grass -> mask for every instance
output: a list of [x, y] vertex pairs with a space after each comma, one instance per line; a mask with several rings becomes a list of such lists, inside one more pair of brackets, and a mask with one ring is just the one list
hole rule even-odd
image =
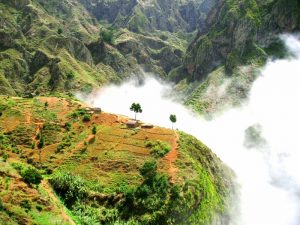
[[[43, 175], [44, 180], [49, 179], [60, 198], [70, 212], [78, 223], [86, 223], [96, 221], [108, 224], [116, 221], [137, 220], [137, 224], [146, 224], [169, 223], [172, 217], [177, 224], [182, 224], [186, 221], [194, 222], [200, 215], [204, 222], [210, 221], [217, 211], [226, 211], [224, 200], [226, 196], [223, 192], [227, 190], [222, 180], [224, 176], [229, 178], [226, 182], [230, 183], [230, 176], [222, 172], [226, 167], [202, 144], [190, 137], [180, 134], [178, 153], [178, 158], [171, 162], [166, 156], [173, 146], [177, 138], [173, 131], [164, 128], [156, 127], [152, 129], [127, 129], [119, 120], [118, 116], [105, 113], [89, 115], [90, 120], [84, 122], [83, 118], [86, 113], [83, 106], [71, 99], [65, 99], [58, 97], [41, 97], [25, 100], [20, 98], [8, 99], [0, 96], [0, 101], [4, 117], [0, 117], [0, 125], [3, 129], [0, 141], [9, 147], [10, 140], [17, 145], [20, 153], [14, 152], [13, 148], [1, 150], [9, 153], [7, 163], [17, 162], [16, 169], [23, 165], [28, 166], [27, 162], [39, 169]], [[54, 223], [61, 221], [61, 217], [52, 217], [62, 205], [56, 202], [52, 213], [45, 205], [32, 201], [23, 202], [23, 208], [18, 206], [11, 208], [18, 218], [26, 218], [39, 224], [43, 224], [48, 220]], [[152, 177], [141, 175], [140, 170], [147, 161], [154, 161], [158, 167]], [[47, 111], [55, 113], [55, 119], [36, 112], [48, 101]], [[14, 115], [14, 123], [8, 120], [10, 110], [18, 110], [22, 108], [26, 116], [25, 121], [23, 115]], [[1, 183], [7, 194], [15, 178], [10, 176], [10, 179]], [[47, 199], [47, 191], [43, 182], [35, 192]], [[37, 134], [45, 139], [45, 144], [39, 152], [36, 146], [38, 145]], [[177, 171], [171, 174], [169, 170], [170, 162]], [[26, 201], [27, 194], [23, 194], [19, 198]], [[129, 213], [128, 206], [132, 204], [134, 210]], [[15, 176], [19, 176], [14, 169], [10, 167]], [[177, 176], [171, 183], [171, 176]], [[92, 132], [93, 127], [97, 127], [96, 132]], [[84, 206], [79, 207], [77, 200]], [[35, 148], [30, 147], [35, 141]], [[130, 199], [133, 194], [135, 200]], [[62, 189], [70, 186], [68, 190]], [[5, 218], [4, 214], [0, 220]]]
[[[17, 172], [12, 166], [10, 162], [4, 163], [0, 161], [0, 172], [3, 176], [0, 176], [0, 200], [3, 205], [3, 210], [0, 210], [0, 222], [6, 221], [6, 224], [18, 224], [22, 223], [33, 224], [55, 224], [57, 223], [67, 225], [65, 224], [69, 224], [62, 218], [59, 210], [56, 205], [52, 203], [47, 195], [43, 194], [31, 187], [24, 183], [24, 181], [20, 180], [19, 176]], [[42, 208], [42, 210], [38, 209]]]

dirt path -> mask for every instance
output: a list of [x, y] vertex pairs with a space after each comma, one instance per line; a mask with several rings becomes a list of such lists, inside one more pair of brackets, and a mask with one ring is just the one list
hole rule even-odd
[[174, 164], [178, 157], [178, 153], [177, 148], [178, 150], [178, 144], [177, 142], [179, 138], [177, 133], [174, 130], [176, 138], [174, 138], [172, 144], [172, 148], [170, 152], [164, 157], [164, 161], [166, 161], [167, 169], [168, 167], [167, 171], [171, 178], [171, 182], [174, 183], [176, 182], [176, 174], [178, 170]]
[[45, 191], [46, 191], [50, 198], [56, 206], [60, 209], [62, 218], [70, 224], [72, 225], [76, 225], [76, 224], [67, 214], [64, 209], [64, 208], [59, 200], [58, 200], [53, 191], [47, 180], [43, 180], [41, 183], [41, 185]]

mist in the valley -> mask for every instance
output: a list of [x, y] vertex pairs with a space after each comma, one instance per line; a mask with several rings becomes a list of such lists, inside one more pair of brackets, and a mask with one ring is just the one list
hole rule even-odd
[[283, 60], [270, 61], [261, 71], [261, 76], [254, 82], [248, 101], [243, 106], [227, 111], [209, 122], [195, 115], [183, 106], [165, 97], [170, 91], [173, 85], [160, 82], [153, 78], [147, 78], [142, 86], [136, 85], [135, 81], [130, 81], [118, 86], [109, 86], [98, 91], [89, 97], [87, 101], [95, 106], [100, 107], [105, 111], [134, 117], [134, 113], [129, 110], [130, 106], [134, 101], [140, 103], [143, 109], [143, 113], [138, 115], [139, 120], [170, 128], [169, 114], [176, 114], [178, 120], [175, 127], [195, 136], [207, 145], [226, 163], [235, 171], [241, 187], [239, 199], [236, 203], [240, 209], [240, 213], [232, 224], [245, 225], [296, 225], [300, 224], [299, 214], [300, 210], [300, 104], [300, 41], [294, 36], [284, 36], [285, 43], [295, 57]]

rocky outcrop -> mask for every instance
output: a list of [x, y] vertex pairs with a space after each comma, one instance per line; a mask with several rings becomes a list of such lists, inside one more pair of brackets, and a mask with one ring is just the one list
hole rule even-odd
[[134, 32], [139, 32], [141, 33], [158, 30], [164, 31], [175, 32], [182, 30], [189, 32], [195, 31], [198, 28], [204, 26], [207, 14], [217, 1], [205, 0], [206, 1], [198, 0], [190, 0], [186, 1], [172, 0], [137, 0], [115, 1], [109, 2], [102, 0], [95, 2], [85, 0], [81, 0], [81, 3], [99, 20], [105, 20], [109, 23], [113, 23], [117, 27], [125, 27]]
[[30, 74], [33, 75], [39, 70], [43, 67], [47, 65], [50, 61], [50, 60], [49, 56], [42, 51], [40, 50], [38, 50], [35, 54], [30, 65]]

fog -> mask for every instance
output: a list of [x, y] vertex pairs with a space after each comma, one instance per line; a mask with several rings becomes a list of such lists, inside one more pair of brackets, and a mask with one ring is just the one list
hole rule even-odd
[[143, 113], [138, 115], [139, 120], [170, 128], [169, 114], [177, 114], [177, 121], [175, 127], [197, 137], [207, 145], [228, 165], [235, 171], [239, 183], [241, 187], [239, 199], [235, 204], [239, 206], [240, 212], [232, 223], [240, 225], [300, 225], [299, 215], [300, 197], [300, 143], [299, 139], [300, 117], [300, 87], [300, 41], [294, 36], [287, 35], [283, 37], [289, 50], [294, 56], [290, 59], [271, 61], [261, 70], [261, 74], [252, 87], [248, 101], [243, 106], [229, 110], [209, 121], [195, 115], [183, 106], [173, 101], [168, 96], [173, 84], [167, 84], [152, 78], [147, 78], [142, 86], [137, 85], [135, 81], [128, 81], [119, 86], [108, 86], [96, 92], [85, 100], [95, 106], [100, 107], [105, 111], [134, 117], [134, 113], [129, 110], [131, 103], [136, 102], [140, 103], [143, 109]]

